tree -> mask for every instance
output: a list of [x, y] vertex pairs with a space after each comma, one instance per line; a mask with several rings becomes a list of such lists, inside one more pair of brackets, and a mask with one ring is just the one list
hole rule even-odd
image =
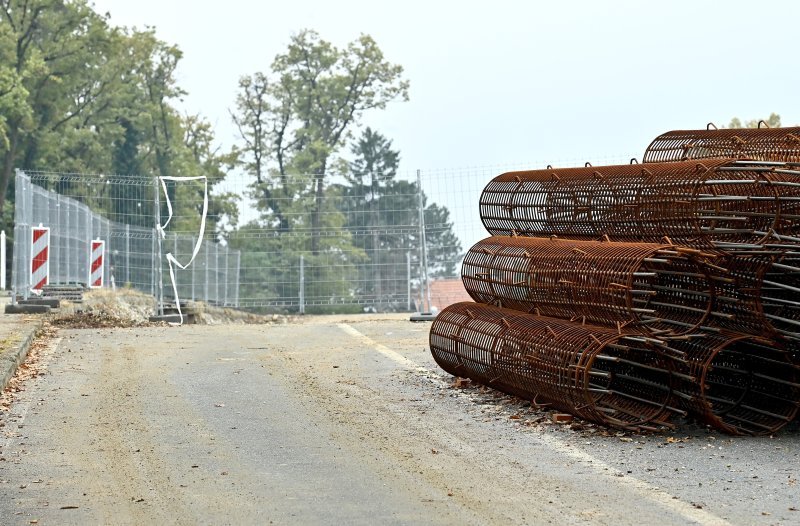
[[[744, 123], [737, 117], [733, 117], [728, 126], [730, 128], [755, 128], [759, 127], [760, 119], [749, 120]], [[781, 127], [781, 116], [775, 113], [771, 113], [769, 117], [765, 119], [763, 119], [769, 128], [777, 128]]]
[[[384, 108], [390, 100], [408, 98], [408, 82], [402, 79], [402, 67], [387, 62], [374, 40], [365, 34], [342, 50], [325, 41], [314, 31], [305, 30], [293, 36], [286, 52], [277, 56], [272, 65], [272, 76], [262, 73], [241, 79], [234, 120], [244, 141], [244, 165], [258, 181], [265, 208], [273, 211], [280, 222], [285, 224], [270, 198], [277, 191], [290, 196], [288, 174], [312, 174], [314, 181], [312, 189], [314, 199], [311, 211], [311, 251], [316, 254], [320, 249], [319, 231], [322, 218], [325, 178], [333, 157], [346, 142], [353, 127], [367, 110]], [[277, 179], [268, 183], [263, 164], [265, 158], [271, 158]]]
[[407, 99], [408, 82], [402, 79], [402, 67], [387, 62], [373, 39], [365, 34], [342, 50], [321, 39], [316, 32], [305, 30], [292, 37], [288, 49], [276, 57], [269, 73], [258, 73], [241, 78], [235, 108], [231, 113], [241, 139], [239, 165], [252, 177], [251, 190], [259, 211], [258, 228], [274, 232], [280, 240], [280, 251], [271, 246], [273, 239], [251, 240], [244, 233], [231, 235], [232, 246], [260, 254], [257, 267], [275, 269], [272, 276], [297, 269], [299, 255], [304, 254], [309, 297], [352, 298], [355, 266], [367, 258], [362, 247], [353, 246], [353, 235], [344, 227], [346, 219], [341, 210], [342, 188], [327, 189], [327, 178], [333, 166], [341, 163], [336, 156], [347, 145], [352, 129], [367, 110], [384, 108], [393, 99]]
[[[93, 12], [84, 1], [48, 0], [4, 0], [0, 4], [0, 43], [4, 66], [0, 76], [5, 79], [7, 95], [14, 101], [3, 119], [3, 139], [0, 150], [0, 213], [4, 207], [10, 181], [16, 165], [30, 166], [38, 158], [43, 147], [53, 140], [52, 133], [59, 133], [82, 119], [103, 93], [108, 85], [103, 75], [108, 72], [103, 63], [104, 51], [112, 43], [105, 20]], [[86, 148], [85, 137], [74, 133], [64, 133], [61, 142], [77, 149]]]
[[[381, 223], [386, 223], [386, 219], [379, 216], [379, 200], [387, 186], [395, 177], [400, 160], [399, 152], [391, 149], [391, 141], [367, 126], [360, 138], [351, 147], [351, 152], [356, 158], [349, 166], [350, 170], [346, 178], [351, 186], [344, 193], [357, 200], [359, 206], [363, 206], [368, 213], [366, 226], [368, 227], [370, 243], [363, 242], [356, 245], [367, 251], [367, 245], [371, 244], [370, 260], [374, 271], [371, 276], [364, 276], [363, 281], [371, 294], [380, 299], [383, 295], [383, 283], [382, 270], [387, 263], [381, 244], [380, 233]], [[348, 224], [350, 228], [356, 225]], [[349, 223], [353, 222], [351, 217]]]
[[391, 141], [368, 127], [350, 148], [355, 157], [346, 178], [348, 184], [334, 185], [342, 196], [340, 207], [346, 219], [345, 227], [353, 234], [353, 245], [365, 251], [370, 260], [360, 267], [360, 294], [377, 302], [394, 297], [392, 309], [404, 308], [407, 283], [406, 254], [410, 255], [413, 268], [419, 268], [420, 245], [419, 222], [420, 196], [423, 204], [429, 274], [434, 277], [455, 275], [461, 249], [446, 208], [429, 202], [416, 183], [396, 179], [400, 154], [391, 148]]
[[[204, 118], [198, 115], [185, 115], [179, 119], [179, 130], [182, 134], [182, 142], [172, 147], [178, 151], [172, 162], [173, 169], [178, 173], [185, 176], [206, 176], [209, 195], [206, 230], [215, 233], [218, 238], [226, 237], [226, 229], [235, 228], [238, 222], [239, 211], [237, 205], [240, 197], [232, 192], [212, 192], [225, 178], [228, 170], [236, 163], [236, 152], [222, 152], [215, 144], [215, 138], [211, 124]], [[182, 182], [174, 191], [178, 208], [175, 230], [190, 232], [197, 230], [197, 218], [201, 217], [204, 192], [204, 185], [201, 180]]]
[[350, 151], [355, 156], [355, 160], [349, 164], [350, 171], [346, 177], [351, 184], [362, 188], [370, 193], [373, 200], [377, 197], [380, 186], [385, 185], [396, 176], [400, 158], [399, 152], [391, 149], [392, 142], [379, 133], [367, 127], [358, 140], [351, 145]]
[[[234, 154], [218, 151], [212, 127], [199, 116], [181, 116], [174, 104], [184, 93], [174, 76], [182, 54], [178, 47], [160, 40], [152, 29], [141, 31], [109, 26], [108, 15], [97, 14], [86, 0], [0, 0], [0, 217], [10, 224], [12, 215], [6, 201], [13, 203], [14, 168], [48, 173], [37, 178], [37, 184], [77, 198], [115, 222], [153, 228], [155, 176], [208, 176], [209, 190], [218, 185], [234, 162]], [[168, 185], [168, 194], [176, 214], [170, 228], [197, 235], [204, 190], [201, 181]], [[234, 195], [215, 191], [209, 202], [208, 228], [219, 236], [238, 221]], [[84, 178], [66, 174], [109, 174], [99, 185], [97, 178]]]

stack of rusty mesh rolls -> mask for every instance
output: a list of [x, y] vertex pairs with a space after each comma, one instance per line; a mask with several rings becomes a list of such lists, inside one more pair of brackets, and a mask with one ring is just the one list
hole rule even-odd
[[771, 434], [797, 417], [800, 395], [800, 128], [760, 129], [676, 131], [659, 136], [646, 150], [643, 164], [524, 171], [501, 174], [488, 183], [480, 198], [480, 216], [491, 237], [480, 241], [467, 252], [462, 267], [463, 284], [476, 303], [458, 303], [443, 310], [431, 324], [430, 345], [434, 360], [448, 372], [606, 425], [640, 432], [673, 426], [677, 417], [689, 415], [728, 434]]

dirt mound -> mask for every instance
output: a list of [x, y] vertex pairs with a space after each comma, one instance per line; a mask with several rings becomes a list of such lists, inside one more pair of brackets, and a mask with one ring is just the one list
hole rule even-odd
[[[52, 321], [53, 325], [61, 327], [80, 328], [137, 327], [162, 325], [162, 322], [152, 323], [148, 320], [156, 311], [156, 302], [153, 296], [131, 289], [94, 289], [84, 293], [82, 303], [62, 302], [61, 312], [55, 315]], [[192, 312], [196, 323], [208, 325], [225, 324], [283, 324], [295, 321], [295, 318], [284, 315], [259, 315], [238, 310], [207, 305], [201, 302], [189, 301], [185, 313]]]
[[74, 328], [123, 328], [147, 326], [164, 325], [162, 322], [156, 323], [135, 321], [130, 319], [125, 319], [106, 312], [90, 312], [80, 311], [71, 314], [67, 314], [58, 316], [51, 321], [52, 325], [57, 327]]

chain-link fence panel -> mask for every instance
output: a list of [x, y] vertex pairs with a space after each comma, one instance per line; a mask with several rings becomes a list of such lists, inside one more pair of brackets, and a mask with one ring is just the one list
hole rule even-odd
[[[167, 230], [163, 236], [155, 226], [174, 204], [176, 197], [167, 206], [167, 196], [162, 195], [158, 181], [145, 177], [98, 176], [18, 171], [15, 182], [15, 226], [12, 286], [17, 294], [27, 298], [32, 289], [31, 268], [38, 263], [32, 249], [34, 230], [40, 227], [49, 229], [49, 243], [46, 254], [40, 253], [40, 259], [46, 259], [49, 270], [47, 280], [50, 284], [89, 284], [92, 264], [92, 240], [105, 241], [102, 284], [107, 287], [129, 287], [157, 297], [160, 308], [173, 301], [171, 275], [174, 279], [180, 300], [195, 299], [235, 307], [238, 303], [238, 253], [218, 243], [214, 232], [207, 232], [195, 262], [185, 269], [176, 268], [170, 273], [165, 255], [171, 252], [178, 261], [188, 262], [194, 254], [205, 218], [191, 206], [175, 222], [187, 232], [195, 231], [194, 235]], [[203, 257], [203, 251], [215, 254], [214, 258]]]

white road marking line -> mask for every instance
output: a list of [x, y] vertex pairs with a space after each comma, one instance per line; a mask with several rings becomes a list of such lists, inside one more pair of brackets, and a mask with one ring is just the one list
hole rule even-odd
[[[731, 526], [730, 522], [703, 509], [696, 508], [692, 505], [682, 501], [669, 493], [646, 482], [626, 474], [622, 477], [618, 477], [619, 470], [594, 457], [588, 453], [570, 446], [560, 439], [539, 432], [536, 438], [561, 454], [584, 463], [599, 475], [612, 478], [615, 484], [625, 486], [651, 502], [676, 514], [691, 522], [704, 526]], [[366, 336], [348, 324], [338, 323], [338, 327], [349, 335], [359, 340], [394, 362], [419, 374], [437, 384], [448, 385], [442, 376], [424, 367]], [[469, 400], [468, 395], [458, 392], [459, 396]]]
[[428, 369], [405, 357], [393, 350], [373, 340], [346, 323], [340, 323], [336, 325], [342, 330], [351, 336], [361, 341], [389, 359], [402, 366], [420, 374], [437, 384], [443, 386], [448, 384], [443, 377], [435, 372]]

